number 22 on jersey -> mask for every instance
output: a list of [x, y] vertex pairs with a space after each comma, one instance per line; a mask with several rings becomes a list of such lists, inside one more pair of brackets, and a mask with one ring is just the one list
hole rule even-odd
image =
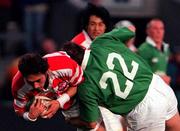
[[[109, 70], [110, 71], [108, 71], [104, 73], [103, 74], [99, 82], [101, 88], [106, 89], [107, 87], [107, 83], [108, 85], [107, 81], [109, 78], [112, 79], [113, 85], [113, 87], [115, 91], [115, 95], [123, 99], [126, 99], [132, 89], [133, 85], [133, 82], [132, 82], [135, 77], [138, 70], [139, 64], [137, 62], [133, 61], [131, 63], [132, 69], [129, 71], [123, 57], [119, 54], [115, 53], [110, 53], [108, 56], [106, 63]], [[126, 86], [124, 91], [121, 91], [121, 90], [120, 83], [119, 85], [120, 80], [118, 80], [117, 76], [118, 75], [111, 71], [113, 70], [115, 66], [119, 66], [118, 65], [114, 65], [113, 62], [116, 58], [118, 60], [123, 72], [124, 76], [126, 76], [128, 78], [125, 83], [125, 87]]]

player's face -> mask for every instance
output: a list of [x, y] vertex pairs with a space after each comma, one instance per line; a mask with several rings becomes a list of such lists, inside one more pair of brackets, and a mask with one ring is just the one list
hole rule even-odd
[[27, 83], [34, 87], [36, 89], [42, 90], [44, 86], [46, 81], [46, 76], [48, 75], [40, 73], [39, 73], [37, 74], [32, 74], [27, 76], [29, 77], [26, 77], [26, 79]]
[[87, 31], [89, 35], [92, 39], [94, 39], [98, 36], [103, 34], [105, 32], [106, 28], [106, 26], [101, 18], [94, 15], [92, 15], [91, 17], [90, 15], [89, 22], [87, 27]]
[[150, 26], [148, 30], [147, 31], [149, 36], [157, 43], [162, 43], [164, 36], [164, 24], [160, 21], [152, 21]]

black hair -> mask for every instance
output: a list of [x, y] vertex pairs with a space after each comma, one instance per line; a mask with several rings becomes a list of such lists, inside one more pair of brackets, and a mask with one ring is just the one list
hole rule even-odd
[[84, 55], [84, 51], [85, 51], [83, 48], [76, 44], [72, 42], [69, 41], [65, 43], [64, 44], [62, 48], [63, 52], [64, 51], [74, 60], [80, 65], [81, 65]]
[[109, 31], [110, 31], [110, 15], [107, 9], [101, 6], [98, 6], [91, 3], [88, 3], [87, 7], [82, 11], [81, 18], [82, 28], [86, 30], [88, 25], [90, 16], [94, 15], [102, 19], [104, 23], [106, 26], [106, 32]]
[[22, 56], [21, 57], [18, 64], [18, 68], [20, 72], [21, 72], [24, 77], [28, 77], [27, 76], [32, 74], [36, 74], [40, 73], [45, 74], [49, 67], [47, 60], [48, 59], [43, 58], [38, 54], [32, 53], [28, 53]]

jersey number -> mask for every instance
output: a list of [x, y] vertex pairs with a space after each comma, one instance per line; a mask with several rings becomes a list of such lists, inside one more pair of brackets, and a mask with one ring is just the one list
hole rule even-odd
[[[129, 72], [126, 64], [123, 58], [120, 54], [114, 53], [110, 53], [108, 56], [106, 63], [108, 67], [109, 71], [108, 71], [104, 73], [103, 74], [99, 82], [101, 88], [105, 89], [107, 88], [107, 84], [106, 82], [110, 77], [112, 80], [115, 92], [115, 95], [124, 99], [126, 99], [130, 92], [133, 86], [133, 82], [129, 80], [133, 80], [137, 72], [139, 64], [134, 61], [131, 62], [132, 70], [130, 71]], [[128, 78], [125, 83], [126, 88], [124, 89], [126, 90], [122, 91], [121, 90], [119, 82], [121, 80], [118, 80], [117, 76], [114, 72], [110, 71], [113, 70], [115, 65], [113, 63], [114, 59], [117, 59], [118, 60], [121, 67], [124, 75]]]

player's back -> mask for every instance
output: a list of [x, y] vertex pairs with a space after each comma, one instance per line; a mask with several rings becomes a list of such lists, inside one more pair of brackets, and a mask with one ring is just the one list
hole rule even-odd
[[[91, 46], [91, 51], [89, 57], [86, 54], [85, 56], [88, 60], [85, 70], [85, 83], [79, 88], [87, 88], [87, 92], [94, 92], [89, 95], [97, 95], [99, 104], [105, 106], [113, 112], [120, 114], [127, 113], [131, 110], [143, 99], [147, 92], [153, 75], [147, 64], [138, 56], [134, 53], [129, 50], [121, 41], [115, 39], [110, 36], [106, 35], [96, 39]], [[106, 103], [106, 105], [103, 104]]]

